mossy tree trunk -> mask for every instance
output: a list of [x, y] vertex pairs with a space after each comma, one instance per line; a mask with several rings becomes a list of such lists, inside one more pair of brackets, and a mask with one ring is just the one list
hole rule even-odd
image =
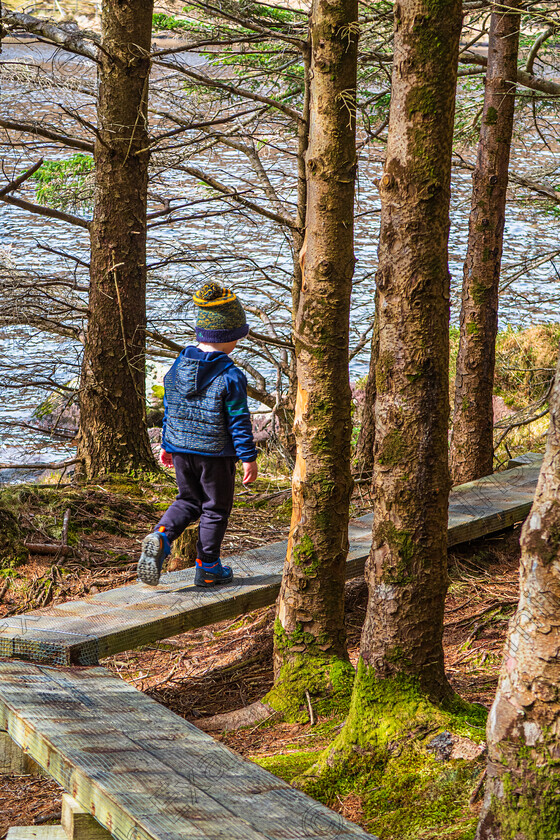
[[147, 104], [153, 3], [148, 0], [131, 0], [125, 4], [118, 0], [106, 0], [102, 13], [102, 48], [99, 52], [98, 130], [95, 145], [95, 198], [91, 234], [89, 316], [81, 380], [80, 399], [81, 418], [78, 453], [83, 460], [86, 475], [90, 477], [109, 472], [124, 472], [135, 468], [155, 468], [145, 422], [146, 220], [148, 164]]
[[451, 452], [452, 483], [459, 484], [493, 473], [493, 408], [492, 401], [495, 361], [495, 347], [498, 323], [498, 296], [510, 154], [514, 115], [520, 18], [518, 0], [493, 5], [490, 25], [488, 59], [482, 120], [476, 167], [474, 173], [467, 253], [464, 268], [459, 344], [455, 390]]
[[546, 450], [531, 511], [523, 527], [521, 538], [520, 599], [516, 613], [509, 626], [503, 663], [496, 696], [489, 716], [487, 729], [488, 769], [484, 802], [476, 840], [556, 840], [560, 835], [560, 703], [559, 695], [560, 669], [558, 653], [560, 644], [560, 357], [550, 403], [550, 422]]
[[307, 152], [307, 195], [306, 236], [300, 255], [302, 274], [294, 326], [298, 382], [294, 428], [298, 447], [292, 486], [293, 510], [288, 548], [277, 612], [274, 658], [276, 685], [266, 700], [277, 707], [281, 695], [292, 705], [305, 697], [305, 690], [320, 693], [337, 672], [351, 670], [347, 656], [343, 601], [349, 507], [352, 482], [350, 471], [351, 406], [348, 368], [350, 295], [354, 265], [353, 236], [354, 183], [356, 171], [355, 118], [358, 24], [357, 0], [314, 0], [311, 13], [311, 54], [309, 144]]
[[394, 61], [387, 155], [380, 188], [382, 206], [378, 274], [379, 353], [376, 369], [376, 388], [374, 470], [374, 520], [371, 552], [365, 572], [370, 596], [361, 641], [361, 664], [354, 690], [359, 695], [361, 681], [412, 679], [426, 696], [439, 702], [452, 694], [444, 673], [442, 639], [444, 601], [447, 587], [446, 541], [449, 480], [447, 455], [449, 296], [448, 246], [451, 157], [459, 37], [461, 29], [461, 0], [406, 0], [395, 6]]

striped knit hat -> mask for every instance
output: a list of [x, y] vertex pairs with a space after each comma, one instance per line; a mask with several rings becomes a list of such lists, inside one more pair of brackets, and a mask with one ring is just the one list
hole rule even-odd
[[204, 343], [227, 343], [241, 338], [247, 335], [249, 331], [244, 310], [240, 302], [232, 291], [221, 287], [217, 282], [212, 282], [205, 285], [193, 295], [193, 300], [197, 308], [196, 333], [197, 339]]

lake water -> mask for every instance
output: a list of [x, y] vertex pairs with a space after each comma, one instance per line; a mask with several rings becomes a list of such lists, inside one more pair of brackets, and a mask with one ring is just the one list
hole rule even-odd
[[[187, 341], [193, 312], [186, 305], [193, 288], [211, 276], [232, 283], [253, 311], [249, 317], [260, 333], [267, 330], [267, 317], [279, 335], [289, 336], [289, 281], [291, 261], [288, 239], [275, 223], [245, 214], [224, 214], [224, 201], [216, 202], [208, 190], [184, 174], [169, 168], [170, 153], [155, 155], [152, 191], [186, 205], [179, 221], [157, 225], [150, 230], [148, 262], [152, 267], [148, 300], [150, 326], [181, 341]], [[69, 444], [54, 441], [12, 424], [28, 420], [33, 409], [50, 389], [50, 379], [69, 384], [77, 377], [79, 345], [66, 338], [48, 336], [30, 328], [6, 327], [0, 330], [0, 384], [3, 407], [0, 434], [0, 462], [59, 458], [72, 450]], [[560, 320], [560, 277], [551, 261], [537, 266], [539, 259], [558, 250], [560, 220], [539, 201], [528, 202], [523, 192], [517, 191], [507, 210], [503, 268], [504, 291], [500, 306], [500, 324], [520, 327]], [[17, 268], [40, 277], [74, 276], [81, 285], [87, 283], [86, 271], [64, 257], [40, 249], [41, 244], [87, 261], [88, 239], [86, 230], [31, 214], [0, 202], [0, 248]], [[13, 117], [46, 114], [60, 102], [78, 110], [82, 117], [91, 119], [94, 76], [83, 61], [57, 58], [59, 75], [75, 81], [74, 87], [35, 86], [29, 78], [13, 80], [13, 69], [21, 65], [47, 67], [54, 53], [47, 45], [4, 45], [3, 111]], [[362, 151], [360, 160], [356, 226], [356, 271], [352, 313], [353, 345], [372, 318], [380, 201], [374, 182], [381, 172], [381, 148]], [[470, 171], [453, 171], [450, 246], [452, 324], [458, 322], [463, 259], [465, 254], [471, 182]], [[183, 164], [199, 166], [239, 189], [253, 180], [246, 158], [236, 150], [219, 145], [189, 159], [189, 149], [171, 153], [183, 155]], [[294, 159], [270, 146], [263, 127], [260, 131], [263, 161], [271, 182], [288, 206], [295, 198]], [[535, 168], [552, 169], [558, 160], [557, 149], [540, 151], [538, 161], [527, 154], [527, 138], [520, 138], [513, 153], [512, 170], [535, 177]], [[16, 153], [6, 148], [3, 161], [6, 179], [40, 157], [61, 157], [61, 149], [42, 150], [32, 144]], [[177, 89], [159, 73], [152, 87], [152, 107], [167, 110], [172, 100], [179, 108]], [[276, 371], [267, 355], [246, 359], [270, 382], [275, 383]], [[367, 372], [368, 344], [351, 362], [352, 379]], [[42, 388], [20, 384], [21, 375], [42, 380]], [[195, 55], [183, 59], [192, 64], [202, 61]], [[152, 197], [152, 211], [161, 207], [157, 198]], [[173, 255], [174, 261], [162, 266]]]

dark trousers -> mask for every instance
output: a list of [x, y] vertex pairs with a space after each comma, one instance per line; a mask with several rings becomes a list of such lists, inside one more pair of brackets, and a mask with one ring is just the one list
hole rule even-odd
[[233, 504], [236, 462], [236, 457], [214, 457], [185, 453], [173, 453], [173, 460], [179, 492], [175, 500], [165, 513], [156, 527], [165, 526], [167, 535], [170, 541], [176, 539], [187, 526], [200, 518], [197, 552], [198, 558], [205, 562], [216, 562], [220, 557], [220, 550]]

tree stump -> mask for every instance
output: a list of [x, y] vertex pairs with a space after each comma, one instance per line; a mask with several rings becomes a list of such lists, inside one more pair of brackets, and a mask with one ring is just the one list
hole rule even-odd
[[198, 523], [193, 523], [187, 527], [183, 533], [178, 538], [173, 541], [171, 554], [167, 566], [167, 572], [175, 571], [194, 566], [197, 555], [198, 527]]

